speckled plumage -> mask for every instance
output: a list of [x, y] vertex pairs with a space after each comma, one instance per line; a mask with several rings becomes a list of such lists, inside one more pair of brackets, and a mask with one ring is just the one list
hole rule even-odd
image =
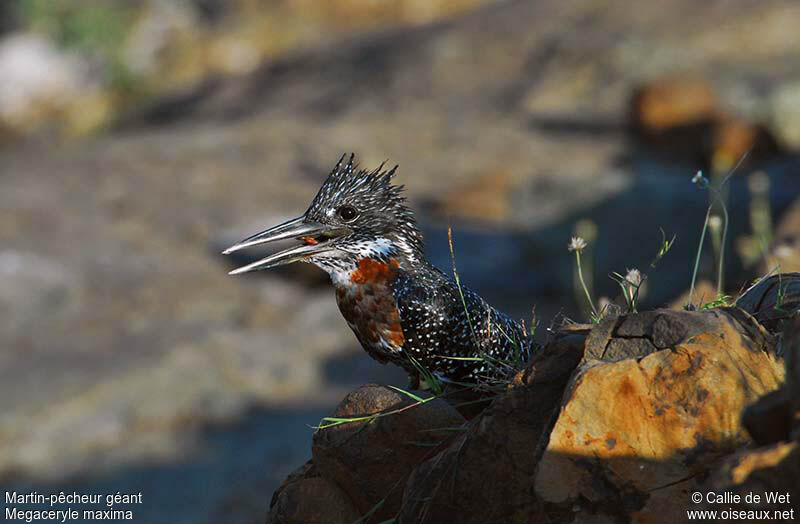
[[[446, 379], [469, 382], [498, 377], [507, 373], [508, 368], [498, 364], [499, 360], [511, 363], [527, 360], [529, 351], [528, 342], [520, 325], [488, 304], [477, 294], [462, 285], [463, 301], [455, 282], [426, 261], [419, 267], [405, 273], [396, 281], [393, 291], [402, 322], [405, 341], [398, 363], [412, 373], [414, 369], [403, 362], [410, 355], [432, 372]], [[461, 360], [451, 358], [483, 357], [484, 360]]]
[[345, 319], [368, 354], [379, 361], [400, 365], [414, 378], [419, 376], [419, 365], [443, 380], [474, 383], [508, 374], [510, 367], [498, 362], [519, 362], [528, 359], [529, 345], [522, 326], [488, 304], [477, 294], [455, 282], [431, 264], [424, 255], [422, 236], [402, 194], [402, 187], [390, 183], [397, 167], [384, 172], [383, 165], [372, 171], [358, 169], [351, 156], [346, 164], [340, 159], [303, 216], [296, 220], [314, 224], [328, 233], [311, 238], [300, 236], [315, 252], [301, 259], [316, 265], [329, 273], [336, 290], [337, 303]]

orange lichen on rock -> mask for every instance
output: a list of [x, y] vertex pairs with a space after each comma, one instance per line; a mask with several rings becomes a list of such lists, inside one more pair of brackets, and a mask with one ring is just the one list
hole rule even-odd
[[[720, 312], [708, 312], [670, 320], [675, 327], [683, 322], [690, 327], [674, 346], [663, 349], [654, 346], [639, 357], [609, 362], [593, 360], [584, 364], [584, 372], [578, 372], [564, 395], [561, 410], [538, 468], [535, 481], [535, 491], [546, 502], [565, 503], [582, 499], [600, 503], [610, 495], [597, 486], [616, 485], [620, 493], [631, 491], [642, 495], [642, 506], [634, 514], [645, 519], [657, 516], [662, 496], [679, 496], [671, 490], [659, 488], [679, 485], [686, 489], [684, 480], [706, 470], [720, 457], [751, 441], [742, 425], [740, 415], [743, 407], [764, 394], [777, 388], [782, 380], [782, 368], [773, 355], [763, 349], [769, 336], [749, 317], [736, 317]], [[652, 333], [660, 313], [656, 313], [652, 322], [642, 322], [643, 333]], [[610, 335], [619, 343], [641, 340], [638, 333], [629, 332], [626, 339]], [[660, 515], [655, 521], [675, 521], [679, 514]]]
[[719, 111], [718, 107], [719, 103], [712, 87], [705, 80], [697, 78], [676, 77], [678, 78], [667, 78], [642, 86], [635, 91], [632, 101], [632, 111], [635, 122], [640, 126], [649, 130], [661, 130], [692, 123], [713, 118]]

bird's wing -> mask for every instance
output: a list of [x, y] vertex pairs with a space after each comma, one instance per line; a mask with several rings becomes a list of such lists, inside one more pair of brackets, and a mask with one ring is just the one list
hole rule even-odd
[[443, 363], [439, 357], [452, 350], [452, 343], [449, 339], [455, 328], [452, 307], [453, 298], [445, 287], [428, 283], [418, 283], [404, 274], [394, 284], [394, 295], [403, 330], [404, 342], [404, 356], [414, 368], [422, 366], [432, 372], [438, 371]]
[[492, 308], [477, 294], [443, 278], [436, 281], [419, 283], [404, 275], [395, 283], [394, 292], [398, 312], [402, 322], [404, 341], [404, 357], [410, 361], [414, 360], [430, 371], [444, 377], [457, 379], [487, 374], [494, 366], [481, 359], [505, 358], [510, 354], [508, 334], [517, 339], [517, 329], [509, 319]]

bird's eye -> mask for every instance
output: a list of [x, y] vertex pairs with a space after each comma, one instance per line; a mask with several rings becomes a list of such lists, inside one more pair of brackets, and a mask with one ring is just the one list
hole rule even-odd
[[344, 205], [337, 209], [337, 213], [340, 218], [345, 221], [350, 221], [354, 219], [358, 216], [358, 211], [353, 207], [348, 205]]

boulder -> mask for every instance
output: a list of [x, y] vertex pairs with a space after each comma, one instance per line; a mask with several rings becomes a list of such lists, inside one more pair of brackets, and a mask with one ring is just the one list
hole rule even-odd
[[792, 439], [800, 441], [800, 316], [796, 316], [785, 322], [780, 342], [778, 353], [784, 357], [786, 381], [784, 385], [778, 390], [768, 393], [746, 408], [742, 416], [742, 423], [756, 442], [761, 445], [771, 444]]
[[760, 398], [755, 402], [746, 407], [742, 413], [742, 423], [756, 444], [761, 445], [772, 444], [788, 439], [792, 431], [792, 419], [790, 398], [785, 387], [783, 387], [775, 391], [770, 392]]
[[656, 81], [636, 88], [631, 99], [631, 120], [635, 128], [645, 136], [681, 126], [686, 126], [713, 119], [719, 113], [719, 101], [713, 87], [702, 78], [661, 78]]
[[800, 442], [800, 316], [795, 316], [790, 324], [786, 323], [784, 334], [781, 341], [782, 354], [785, 360], [786, 384], [783, 389], [785, 392], [785, 397], [788, 401], [791, 420], [791, 438]]
[[752, 442], [740, 421], [741, 408], [778, 387], [783, 377], [783, 367], [774, 353], [774, 338], [751, 316], [735, 307], [700, 312], [652, 311], [607, 320], [592, 331], [587, 340], [584, 359], [565, 391], [558, 417], [536, 471], [535, 490], [550, 515], [564, 514], [574, 518], [606, 516], [652, 522], [675, 522], [685, 518], [686, 491], [696, 488], [698, 475], [708, 472], [714, 461]]
[[[458, 433], [466, 421], [451, 405], [441, 399], [433, 399], [420, 404], [408, 395], [385, 386], [365, 385], [345, 397], [332, 416], [338, 418], [354, 418], [392, 412], [366, 421], [350, 422], [321, 429], [314, 436], [312, 450], [313, 461], [322, 477], [338, 485], [352, 501], [360, 514], [370, 514], [376, 523], [394, 517], [399, 508], [407, 478], [415, 466], [434, 453], [437, 447]], [[414, 392], [424, 398], [431, 398], [428, 393]]]
[[479, 174], [475, 179], [460, 185], [429, 203], [432, 212], [440, 216], [450, 218], [457, 217], [461, 219], [481, 223], [501, 223], [508, 218], [511, 213], [511, 209], [509, 196], [514, 189], [512, 182], [512, 172], [506, 169], [494, 169]]
[[694, 161], [722, 172], [732, 167], [745, 154], [751, 160], [768, 159], [780, 154], [782, 150], [771, 130], [756, 122], [752, 122], [739, 115], [728, 112], [711, 84], [705, 79], [697, 77], [676, 76], [659, 78], [635, 88], [630, 101], [629, 113], [631, 130], [640, 142], [659, 153], [667, 155], [673, 160], [682, 159]]
[[[744, 450], [726, 459], [697, 490], [707, 497], [709, 493], [724, 494], [727, 498], [725, 504], [710, 502], [706, 497], [700, 505], [689, 505], [690, 509], [711, 510], [732, 510], [737, 512], [738, 520], [753, 521], [766, 519], [754, 511], [761, 510], [770, 511], [770, 518], [791, 520], [798, 519], [798, 500], [800, 500], [800, 443], [795, 442], [783, 442], [751, 450]], [[769, 492], [771, 500], [766, 499]]]
[[781, 332], [783, 321], [792, 316], [800, 307], [800, 273], [781, 273], [759, 280], [742, 294], [737, 300], [735, 305], [753, 316], [766, 328], [773, 333]]
[[359, 515], [347, 495], [335, 484], [321, 477], [317, 468], [309, 461], [289, 475], [273, 496], [266, 524], [351, 524], [359, 519]]
[[[743, 423], [758, 444], [768, 444], [755, 449], [742, 450], [726, 458], [701, 486], [699, 491], [705, 495], [697, 510], [734, 510], [739, 520], [765, 520], [765, 514], [759, 512], [768, 510], [770, 519], [796, 519], [797, 502], [800, 498], [800, 377], [797, 358], [800, 351], [800, 316], [796, 316], [784, 323], [780, 351], [785, 357], [786, 382], [779, 390], [768, 393], [746, 409], [743, 414]], [[727, 496], [724, 506], [708, 497], [708, 493], [721, 493]]]
[[[485, 410], [468, 423], [442, 398], [419, 403], [406, 394], [387, 387], [366, 385], [346, 397], [333, 416], [343, 418], [392, 412], [366, 421], [350, 422], [320, 430], [314, 437], [313, 464], [285, 483], [273, 499], [270, 522], [290, 522], [303, 504], [337, 507], [337, 519], [350, 508], [372, 523], [394, 518], [396, 523], [673, 522], [685, 520], [687, 510], [704, 507], [691, 501], [692, 492], [714, 489], [780, 491], [797, 484], [797, 444], [788, 441], [794, 420], [786, 414], [794, 408], [791, 381], [780, 390], [786, 372], [779, 354], [795, 355], [800, 325], [786, 323], [782, 338], [770, 333], [753, 316], [736, 306], [705, 311], [658, 310], [608, 318], [596, 325], [572, 326], [542, 348]], [[775, 444], [751, 450], [766, 437]], [[795, 372], [792, 358], [786, 359], [789, 375]], [[316, 512], [304, 518], [313, 523]]]
[[532, 490], [531, 481], [542, 447], [538, 444], [546, 441], [564, 389], [583, 354], [583, 336], [571, 335], [557, 340], [537, 353], [525, 369], [516, 376], [508, 393], [496, 399], [478, 419], [442, 452], [430, 458], [414, 470], [406, 486], [398, 523], [481, 523], [492, 522], [515, 523], [546, 521], [543, 509]]

